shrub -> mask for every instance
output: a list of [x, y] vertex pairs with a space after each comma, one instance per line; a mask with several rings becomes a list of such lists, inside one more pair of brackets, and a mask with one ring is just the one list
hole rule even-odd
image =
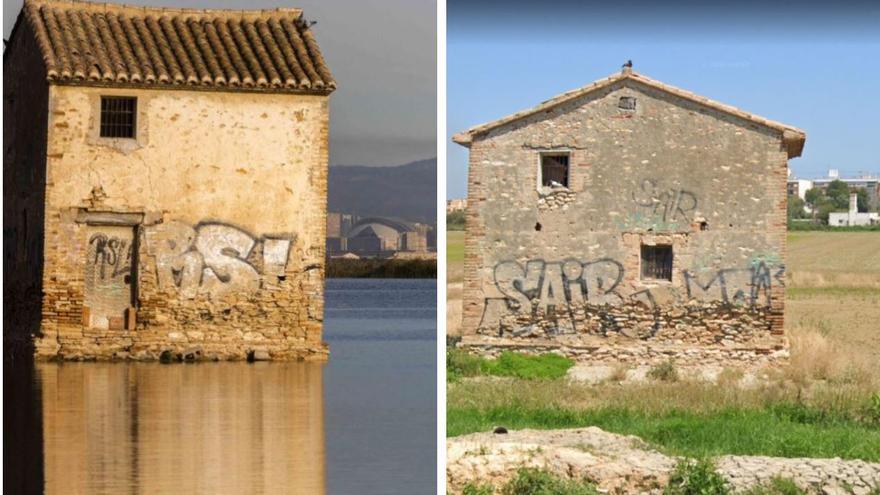
[[487, 374], [499, 376], [508, 376], [526, 379], [554, 379], [563, 377], [574, 364], [572, 360], [559, 355], [550, 353], [538, 355], [528, 355], [510, 352], [503, 352], [496, 360], [484, 360], [483, 365], [483, 371]]
[[617, 383], [626, 381], [630, 367], [630, 366], [624, 363], [620, 363], [615, 365], [612, 370], [607, 379], [608, 381]]
[[666, 382], [674, 382], [678, 380], [678, 373], [673, 360], [668, 360], [651, 368], [648, 372], [648, 376], [653, 379]]
[[503, 487], [501, 493], [505, 495], [599, 495], [594, 485], [587, 481], [577, 481], [564, 479], [542, 470], [531, 468], [522, 468], [517, 471], [517, 475]]
[[[880, 424], [880, 392], [876, 392], [871, 396], [869, 408], [869, 414], [870, 420], [875, 423]], [[880, 487], [877, 488], [880, 490]]]
[[679, 462], [670, 477], [669, 483], [664, 491], [664, 495], [726, 495], [730, 493], [730, 489], [722, 476], [716, 472], [714, 462], [710, 459], [697, 460], [684, 459]]

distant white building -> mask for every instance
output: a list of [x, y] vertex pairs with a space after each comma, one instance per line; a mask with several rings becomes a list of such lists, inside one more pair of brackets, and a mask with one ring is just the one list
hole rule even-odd
[[[832, 182], [837, 181], [841, 181], [848, 185], [851, 191], [859, 189], [865, 189], [867, 193], [867, 199], [869, 207], [873, 209], [880, 206], [880, 176], [868, 173], [860, 175], [859, 177], [841, 177], [838, 169], [829, 169], [827, 177], [812, 179], [803, 179], [792, 177], [790, 169], [787, 185], [789, 195], [796, 195], [805, 201], [805, 195], [808, 190], [813, 188], [817, 188], [825, 191]], [[805, 211], [811, 211], [806, 206]]]
[[859, 226], [880, 224], [880, 213], [875, 212], [859, 213], [857, 207], [857, 194], [853, 192], [850, 196], [849, 212], [836, 212], [830, 213], [828, 222], [829, 226]]

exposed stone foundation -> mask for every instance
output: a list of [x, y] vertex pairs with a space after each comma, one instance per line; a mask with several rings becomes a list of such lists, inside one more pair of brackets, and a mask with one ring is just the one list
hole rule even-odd
[[[83, 222], [85, 209], [72, 209], [50, 217], [54, 228], [49, 231], [49, 240], [63, 237], [71, 242], [57, 244], [46, 264], [54, 274], [47, 280], [43, 305], [43, 336], [36, 341], [38, 359], [120, 359], [157, 360], [165, 352], [180, 358], [241, 360], [258, 355], [273, 359], [326, 359], [329, 350], [320, 340], [323, 305], [323, 252], [318, 249], [309, 256], [296, 250], [295, 236], [288, 239], [255, 239], [242, 230], [229, 225], [203, 224], [196, 229], [158, 215], [146, 215], [133, 228], [137, 239], [127, 246], [121, 240], [116, 244], [102, 232], [108, 228]], [[115, 291], [129, 293], [128, 283], [112, 281], [127, 277], [137, 285], [135, 304], [122, 297], [122, 308], [112, 308]], [[102, 211], [87, 218], [127, 218], [128, 213]], [[273, 257], [268, 248], [283, 242], [285, 246]], [[119, 316], [100, 317], [99, 312]], [[200, 240], [207, 231], [208, 240]]]

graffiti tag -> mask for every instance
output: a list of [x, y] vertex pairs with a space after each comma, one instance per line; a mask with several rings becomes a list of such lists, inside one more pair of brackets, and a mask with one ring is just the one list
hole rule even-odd
[[283, 276], [286, 268], [291, 241], [290, 236], [255, 237], [243, 230], [226, 224], [211, 222], [201, 223], [194, 227], [180, 222], [172, 222], [147, 233], [148, 248], [156, 255], [159, 283], [160, 287], [176, 286], [185, 297], [193, 297], [197, 294], [207, 294], [219, 296], [231, 291], [250, 293], [257, 291], [261, 285], [261, 274]]

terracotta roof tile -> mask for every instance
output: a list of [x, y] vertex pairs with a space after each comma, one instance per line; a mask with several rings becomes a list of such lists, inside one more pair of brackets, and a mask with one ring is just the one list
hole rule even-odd
[[75, 0], [25, 0], [24, 16], [32, 27], [43, 55], [49, 80], [60, 83], [211, 87], [278, 91], [328, 93], [336, 88], [336, 83], [326, 64], [314, 37], [299, 9], [256, 10], [250, 11], [155, 8], [93, 3]]

